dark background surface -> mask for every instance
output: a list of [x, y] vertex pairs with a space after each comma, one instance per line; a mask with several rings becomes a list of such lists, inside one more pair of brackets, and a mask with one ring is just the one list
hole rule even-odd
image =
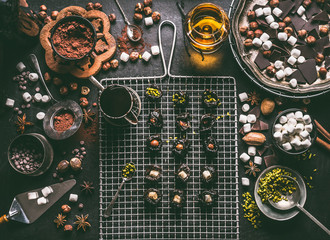
[[[58, 182], [52, 176], [58, 162], [63, 159], [71, 159], [71, 151], [78, 146], [80, 140], [86, 140], [87, 156], [83, 162], [83, 171], [76, 177], [77, 185], [33, 224], [29, 225], [13, 222], [0, 226], [0, 238], [13, 240], [20, 239], [99, 239], [99, 204], [98, 187], [99, 177], [97, 136], [87, 135], [84, 128], [68, 140], [55, 142], [51, 141], [55, 151], [55, 158], [50, 170], [40, 177], [26, 177], [15, 172], [9, 165], [7, 158], [7, 150], [10, 140], [17, 135], [14, 123], [16, 116], [13, 111], [1, 107], [0, 124], [1, 122], [0, 153], [0, 213], [4, 214], [8, 212], [13, 197], [19, 193]], [[184, 49], [182, 35], [181, 18], [174, 1], [154, 1], [153, 10], [158, 10], [162, 15], [162, 20], [169, 19], [176, 23], [178, 33], [172, 74], [179, 75], [219, 75], [236, 77], [238, 92], [257, 90], [264, 96], [271, 96], [258, 88], [242, 73], [231, 52], [228, 42], [217, 53], [207, 56], [203, 63], [199, 54], [190, 49], [191, 57], [189, 58]], [[311, 152], [317, 154], [311, 160], [295, 161], [291, 158], [283, 158], [283, 162], [298, 170], [303, 175], [308, 176], [312, 175], [314, 188], [308, 190], [306, 208], [326, 226], [330, 227], [330, 193], [329, 189], [330, 177], [330, 165], [328, 153], [318, 146], [313, 146]], [[247, 220], [243, 218], [243, 211], [240, 207], [240, 239], [327, 239], [325, 233], [301, 213], [290, 221], [282, 222], [275, 222], [262, 218], [263, 224], [262, 228], [255, 230]], [[35, 53], [39, 59], [43, 73], [48, 70], [44, 63], [43, 50], [38, 42], [31, 46], [21, 46], [11, 43], [5, 43], [5, 59], [1, 76], [1, 104], [3, 104], [3, 98], [9, 97], [15, 99], [22, 104], [22, 100], [17, 85], [10, 79], [17, 74], [15, 67], [20, 60], [28, 65], [28, 54]], [[68, 236], [53, 224], [53, 220], [59, 211], [62, 204], [68, 203], [68, 193], [80, 193], [79, 186], [83, 180], [93, 181], [96, 188], [94, 194], [90, 196], [79, 195], [79, 202], [84, 202], [85, 208], [81, 213], [76, 205], [72, 206], [72, 211], [68, 218], [68, 223], [73, 223], [75, 214], [88, 213], [92, 228], [85, 233], [80, 231], [75, 231]], [[144, 76], [163, 75], [160, 57], [155, 57], [147, 64], [141, 62], [135, 63], [120, 64], [118, 71], [102, 72], [97, 75], [98, 80], [107, 77]], [[330, 94], [312, 100], [311, 104], [307, 106], [309, 111], [326, 129], [330, 130], [329, 118], [330, 114], [329, 107]], [[70, 5], [86, 6], [87, 1], [69, 1], [63, 0], [53, 1], [29, 0], [31, 8], [38, 12], [40, 4], [46, 4], [49, 12], [53, 10], [59, 10]], [[117, 22], [111, 26], [111, 32], [116, 38], [125, 24], [114, 1], [101, 1], [105, 13], [109, 14], [113, 12], [117, 15]], [[43, 132], [41, 123], [36, 123], [35, 114], [41, 109], [47, 109], [48, 105], [40, 106], [34, 105], [26, 113], [29, 119], [37, 124], [26, 132]], [[148, 29], [144, 29], [146, 41], [152, 45], [157, 44], [157, 25]], [[167, 28], [163, 32], [165, 53], [168, 57], [172, 36], [171, 29]], [[132, 18], [134, 6], [138, 1], [126, 0], [121, 2], [128, 15], [128, 19]], [[85, 85], [92, 89], [89, 98], [90, 102], [95, 102], [98, 90], [85, 80], [77, 80], [80, 86]], [[305, 106], [300, 102], [289, 101], [284, 107], [276, 109], [274, 113], [264, 120], [270, 123], [278, 111], [293, 106]], [[229, 0], [215, 1], [219, 4], [228, 12], [230, 4]], [[185, 1], [185, 11], [189, 9], [201, 1]], [[253, 192], [254, 181], [252, 177], [252, 186], [247, 189], [240, 188], [240, 195], [247, 190]], [[56, 87], [50, 86], [56, 98], [61, 98]], [[245, 145], [239, 141], [239, 154], [247, 149]], [[66, 81], [75, 81], [72, 76], [60, 76]], [[69, 98], [79, 100], [78, 93], [70, 94]], [[243, 165], [239, 162], [240, 176], [244, 176]], [[241, 103], [238, 107], [240, 113]], [[318, 169], [314, 174], [313, 169]], [[62, 152], [68, 152], [64, 156]], [[238, 201], [242, 202], [241, 196]], [[42, 93], [46, 92], [42, 88]], [[264, 164], [261, 169], [265, 168]]]

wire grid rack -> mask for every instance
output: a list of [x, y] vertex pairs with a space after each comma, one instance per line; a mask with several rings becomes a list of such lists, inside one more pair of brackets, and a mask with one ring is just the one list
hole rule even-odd
[[[106, 123], [104, 119], [100, 114], [100, 239], [239, 239], [238, 163], [237, 158], [237, 117], [236, 86], [235, 79], [228, 77], [183, 77], [176, 76], [165, 80], [157, 77], [136, 79], [135, 78], [105, 79], [100, 82], [105, 86], [112, 84], [121, 84], [133, 88], [141, 98], [142, 108], [138, 126], [123, 128], [113, 128]], [[213, 113], [220, 117], [212, 131], [212, 135], [217, 139], [220, 148], [216, 159], [207, 159], [202, 148], [200, 136], [198, 132], [200, 117], [207, 112], [201, 105], [201, 95], [205, 88], [211, 89], [217, 93], [221, 101], [221, 105]], [[185, 159], [180, 162], [172, 156], [171, 151], [174, 139], [180, 136], [179, 130], [175, 128], [175, 118], [178, 112], [172, 105], [172, 93], [183, 89], [189, 96], [189, 103], [186, 109], [192, 116], [192, 129], [185, 134], [191, 143], [191, 148]], [[197, 200], [197, 195], [203, 190], [200, 178], [200, 171], [204, 165], [211, 165], [217, 168], [219, 178], [213, 189], [217, 191], [219, 196], [217, 203], [212, 209], [207, 210], [200, 207]], [[175, 187], [175, 171], [182, 162], [187, 164], [191, 170], [191, 176], [185, 188], [186, 203], [181, 211], [174, 211], [169, 204], [169, 194]], [[162, 167], [163, 175], [159, 183], [154, 187], [160, 190], [162, 194], [161, 204], [155, 209], [145, 207], [143, 196], [144, 191], [150, 187], [144, 178], [146, 168], [152, 164], [156, 164]], [[104, 210], [111, 201], [116, 192], [121, 180], [121, 170], [127, 162], [134, 162], [137, 168], [136, 175], [130, 182], [126, 183], [113, 209], [111, 217], [107, 219], [102, 217]], [[159, 154], [153, 157], [145, 147], [145, 140], [150, 134], [160, 133], [164, 144]], [[158, 131], [151, 130], [146, 123], [150, 111], [155, 107], [160, 109], [164, 118], [164, 127]], [[144, 99], [145, 88], [154, 82], [161, 87], [164, 94], [160, 103], [152, 103]]]

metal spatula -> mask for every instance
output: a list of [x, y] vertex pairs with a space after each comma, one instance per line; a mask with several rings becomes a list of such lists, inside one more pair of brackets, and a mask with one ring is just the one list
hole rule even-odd
[[28, 196], [27, 196], [29, 192], [37, 192], [41, 195], [41, 188], [33, 190], [23, 193], [16, 195], [12, 203], [8, 214], [3, 215], [0, 219], [0, 224], [12, 220], [28, 224], [30, 224], [34, 222], [56, 202], [76, 184], [76, 179], [72, 179], [61, 183], [50, 185], [54, 192], [47, 197], [49, 201], [46, 205], [38, 205], [36, 200], [28, 200]]

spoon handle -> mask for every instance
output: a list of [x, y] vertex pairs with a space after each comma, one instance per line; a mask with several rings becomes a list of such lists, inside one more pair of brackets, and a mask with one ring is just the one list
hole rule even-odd
[[126, 180], [124, 178], [118, 189], [110, 204], [108, 206], [104, 212], [103, 216], [106, 218], [110, 217], [112, 210], [113, 207], [116, 201], [123, 186]]
[[300, 205], [298, 204], [295, 206], [297, 206], [300, 211], [301, 211], [306, 215], [313, 221], [329, 235], [330, 235], [330, 230], [328, 229], [320, 222], [311, 214], [305, 209]]
[[125, 23], [128, 25], [130, 25], [130, 23], [127, 18], [118, 0], [115, 0], [116, 3], [120, 11], [124, 18]]

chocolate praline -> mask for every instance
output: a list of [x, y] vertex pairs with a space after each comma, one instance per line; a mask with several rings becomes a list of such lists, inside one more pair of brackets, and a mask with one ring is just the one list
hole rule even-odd
[[189, 146], [190, 148], [190, 143], [188, 139], [182, 138], [183, 139], [178, 139], [174, 142], [173, 146], [172, 151], [174, 155], [174, 156], [183, 158], [188, 152]]
[[220, 101], [216, 93], [215, 92], [208, 89], [205, 89], [205, 90], [202, 95], [202, 101], [203, 105], [207, 108], [214, 108], [220, 105]]
[[145, 96], [147, 100], [152, 101], [157, 101], [161, 99], [162, 95], [162, 91], [159, 86], [155, 85], [157, 84], [152, 84], [152, 85], [146, 88], [145, 92]]
[[190, 119], [190, 115], [187, 111], [186, 113], [182, 113], [177, 116], [176, 119], [176, 125], [180, 130], [180, 131], [184, 132], [188, 130], [190, 127], [191, 129]]
[[203, 132], [207, 131], [212, 129], [213, 126], [216, 121], [216, 117], [212, 114], [206, 114], [201, 117], [200, 127], [200, 131]]
[[175, 175], [177, 181], [181, 183], [186, 183], [190, 177], [190, 169], [186, 164], [182, 164], [176, 172]]
[[185, 202], [185, 198], [184, 193], [183, 191], [178, 189], [174, 189], [170, 194], [170, 205], [174, 208], [178, 209], [182, 208], [182, 207]]
[[156, 165], [152, 165], [148, 166], [145, 173], [145, 177], [148, 181], [152, 182], [156, 182], [161, 178], [162, 174], [162, 168], [160, 166]]
[[144, 200], [147, 205], [152, 206], [156, 206], [161, 200], [162, 196], [159, 190], [154, 188], [150, 188], [146, 190], [144, 194]]
[[216, 192], [213, 190], [205, 190], [198, 195], [198, 199], [201, 205], [207, 207], [212, 207], [216, 202], [218, 197], [217, 192]]
[[177, 92], [173, 94], [173, 96], [172, 100], [174, 104], [174, 107], [182, 107], [182, 108], [186, 107], [189, 101], [189, 96], [185, 93], [187, 92], [181, 91], [179, 92]]
[[160, 151], [162, 145], [162, 141], [160, 135], [152, 135], [148, 137], [146, 141], [146, 145], [148, 149], [152, 152], [155, 152]]
[[216, 181], [217, 177], [217, 173], [214, 167], [210, 166], [205, 166], [201, 171], [201, 178], [202, 182], [206, 184], [210, 184]]
[[163, 117], [159, 109], [154, 109], [151, 113], [150, 111], [149, 117], [147, 122], [151, 127], [158, 128], [162, 128], [163, 126]]

